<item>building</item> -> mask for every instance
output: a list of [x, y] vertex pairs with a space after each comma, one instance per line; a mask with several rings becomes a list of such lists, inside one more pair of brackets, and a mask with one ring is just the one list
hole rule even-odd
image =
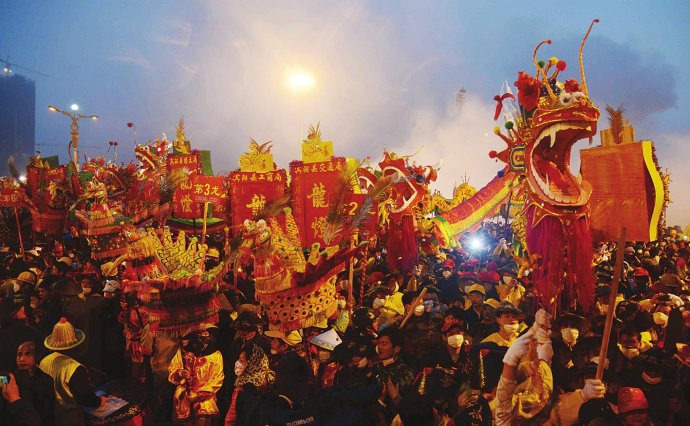
[[9, 171], [7, 162], [10, 156], [14, 156], [16, 165], [19, 170], [23, 169], [28, 160], [29, 156], [35, 154], [35, 113], [36, 97], [35, 82], [23, 76], [14, 74], [8, 75], [0, 74], [0, 176], [7, 176]]

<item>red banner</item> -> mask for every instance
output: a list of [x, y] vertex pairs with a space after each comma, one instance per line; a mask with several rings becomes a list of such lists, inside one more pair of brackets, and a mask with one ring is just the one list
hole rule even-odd
[[36, 206], [40, 208], [47, 205], [50, 199], [49, 189], [51, 182], [64, 182], [66, 178], [66, 169], [64, 165], [57, 168], [42, 168], [30, 166], [27, 167], [27, 185], [29, 189], [29, 194]]
[[167, 161], [168, 173], [178, 169], [185, 169], [191, 173], [199, 173], [201, 164], [198, 152], [190, 154], [182, 155], [170, 155], [167, 157]]
[[0, 189], [0, 207], [24, 207], [22, 190], [18, 188], [12, 189]]
[[256, 214], [265, 207], [266, 203], [273, 201], [283, 196], [286, 190], [286, 170], [278, 170], [270, 172], [240, 172], [242, 171], [231, 172], [227, 179], [228, 185], [230, 189], [230, 207], [232, 214], [232, 226], [233, 234], [235, 234], [245, 219], [253, 219]]
[[323, 239], [323, 233], [326, 222], [326, 217], [331, 207], [330, 202], [331, 191], [337, 182], [339, 172], [345, 168], [345, 158], [335, 156], [331, 161], [305, 164], [301, 161], [293, 161], [290, 165], [290, 170], [292, 181], [292, 196], [293, 214], [299, 230], [302, 242], [305, 247], [311, 247], [314, 242], [318, 242], [324, 249], [326, 245]]
[[224, 206], [227, 195], [224, 186], [224, 178], [222, 177], [207, 176], [195, 174], [190, 176], [192, 185], [193, 201], [201, 203], [207, 203]]
[[190, 177], [176, 189], [173, 195], [173, 209], [175, 218], [188, 219], [194, 219], [201, 218], [203, 213], [199, 203], [193, 201], [193, 188], [194, 188], [191, 177]]

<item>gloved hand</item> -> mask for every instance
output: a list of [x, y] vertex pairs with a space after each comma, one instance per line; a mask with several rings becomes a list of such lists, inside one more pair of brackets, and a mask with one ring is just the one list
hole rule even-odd
[[541, 327], [535, 331], [535, 340], [541, 345], [549, 343], [550, 345], [551, 341], [550, 337], [551, 335], [551, 330], [549, 329], [541, 328]]
[[593, 379], [586, 379], [584, 387], [581, 389], [580, 394], [584, 401], [588, 401], [592, 399], [599, 398], [603, 398], [606, 392], [606, 388], [601, 380]]
[[516, 339], [514, 343], [509, 347], [503, 359], [504, 363], [510, 366], [517, 367], [517, 366], [528, 351], [530, 342], [534, 340], [534, 332], [531, 328], [528, 332]]
[[537, 344], [536, 351], [538, 359], [550, 363], [554, 353], [550, 339], [549, 338], [548, 342], [541, 344]]
[[532, 327], [535, 331], [535, 332], [540, 329], [551, 329], [551, 323], [552, 315], [547, 312], [543, 309], [540, 309], [535, 315], [535, 319], [534, 323]]

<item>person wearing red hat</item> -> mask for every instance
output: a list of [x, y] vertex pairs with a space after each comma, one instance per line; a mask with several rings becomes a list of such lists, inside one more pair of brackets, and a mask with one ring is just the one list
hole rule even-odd
[[652, 425], [648, 412], [649, 405], [646, 397], [641, 389], [630, 387], [622, 387], [618, 393], [618, 408], [619, 416], [624, 426], [648, 426]]
[[460, 298], [462, 294], [459, 286], [459, 282], [457, 274], [455, 274], [455, 263], [451, 260], [446, 260], [443, 264], [440, 275], [437, 278], [437, 285], [436, 285], [440, 292], [439, 298], [442, 303], [449, 305]]

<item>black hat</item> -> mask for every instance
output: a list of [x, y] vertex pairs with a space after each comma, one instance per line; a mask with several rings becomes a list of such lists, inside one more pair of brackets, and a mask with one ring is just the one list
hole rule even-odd
[[500, 316], [501, 314], [510, 313], [517, 315], [521, 315], [523, 314], [521, 310], [515, 307], [511, 302], [507, 301], [503, 301], [499, 307], [495, 309], [496, 314]]
[[5, 323], [12, 318], [17, 311], [25, 304], [23, 298], [17, 297], [6, 297], [0, 301], [0, 322]]
[[235, 322], [235, 326], [238, 330], [249, 331], [254, 331], [263, 325], [262, 319], [255, 313], [250, 311], [246, 311], [239, 314]]
[[353, 325], [357, 328], [364, 328], [373, 324], [376, 316], [372, 310], [367, 307], [362, 306], [354, 310], [352, 316], [352, 321]]
[[584, 403], [580, 406], [578, 414], [578, 424], [587, 425], [592, 421], [598, 419], [602, 419], [616, 423], [604, 423], [607, 424], [617, 424], [617, 416], [613, 411], [605, 398], [595, 398]]
[[582, 316], [571, 312], [567, 312], [554, 319], [553, 324], [553, 329], [563, 329], [565, 325], [569, 325], [573, 326], [579, 330], [582, 335], [587, 331], [588, 327], [588, 322], [586, 318]]
[[638, 357], [634, 358], [634, 363], [643, 371], [651, 371], [667, 377], [672, 376], [676, 373], [677, 367], [673, 360], [665, 354], [665, 353], [661, 348], [655, 347], [640, 354]]
[[59, 295], [66, 296], [74, 296], [78, 295], [82, 293], [82, 289], [80, 285], [74, 280], [70, 278], [64, 278], [56, 282], [54, 286], [54, 292]]

